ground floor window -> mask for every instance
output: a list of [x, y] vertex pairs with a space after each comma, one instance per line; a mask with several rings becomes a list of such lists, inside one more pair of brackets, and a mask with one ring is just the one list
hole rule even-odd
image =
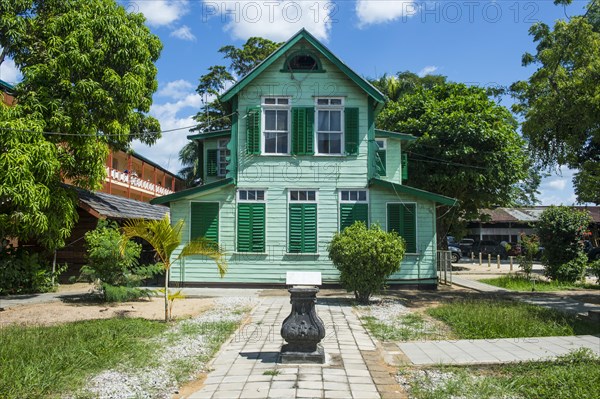
[[266, 230], [265, 215], [265, 190], [238, 190], [237, 225], [237, 252], [252, 252], [261, 253], [265, 252], [265, 234]]
[[289, 229], [288, 252], [293, 253], [317, 253], [317, 194], [316, 190], [289, 190], [289, 219], [288, 223]]
[[191, 202], [191, 211], [190, 236], [191, 240], [202, 237], [218, 242], [219, 236], [219, 202]]
[[416, 236], [416, 223], [417, 219], [416, 204], [412, 203], [389, 203], [387, 206], [387, 231], [395, 231], [406, 240], [406, 253], [417, 253]]
[[339, 193], [339, 231], [341, 231], [355, 222], [360, 221], [364, 222], [367, 227], [368, 225], [368, 195], [367, 190], [341, 190]]

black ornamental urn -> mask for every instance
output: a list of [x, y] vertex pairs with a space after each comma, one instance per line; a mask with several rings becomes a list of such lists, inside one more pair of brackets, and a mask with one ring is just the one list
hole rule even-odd
[[320, 342], [325, 336], [325, 327], [323, 322], [316, 313], [315, 305], [316, 301], [316, 295], [319, 290], [317, 287], [295, 287], [288, 290], [291, 295], [291, 301], [292, 307], [290, 315], [284, 320], [281, 330], [281, 335], [287, 343], [282, 346], [280, 358], [282, 363], [325, 363], [325, 355], [324, 350]]

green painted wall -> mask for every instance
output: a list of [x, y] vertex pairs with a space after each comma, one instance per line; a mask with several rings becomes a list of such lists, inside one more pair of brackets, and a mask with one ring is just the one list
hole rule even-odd
[[402, 180], [401, 161], [401, 140], [387, 138], [387, 143], [386, 166], [386, 175], [379, 178], [397, 183], [402, 184]]

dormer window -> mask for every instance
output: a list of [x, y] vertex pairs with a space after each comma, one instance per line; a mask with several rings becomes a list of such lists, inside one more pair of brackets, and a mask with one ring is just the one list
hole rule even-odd
[[303, 51], [301, 50], [290, 55], [287, 59], [281, 72], [324, 72], [321, 66], [320, 61], [317, 56], [307, 51]]

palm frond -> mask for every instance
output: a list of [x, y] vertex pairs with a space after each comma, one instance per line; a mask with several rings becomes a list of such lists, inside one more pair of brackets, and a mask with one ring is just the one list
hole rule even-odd
[[226, 252], [225, 249], [213, 241], [205, 238], [198, 238], [187, 243], [182, 249], [179, 255], [174, 261], [183, 257], [194, 255], [206, 256], [214, 260], [217, 265], [221, 278], [225, 275], [228, 266], [224, 256]]
[[128, 238], [138, 237], [146, 241], [155, 249], [163, 264], [169, 265], [170, 257], [172, 253], [181, 242], [180, 232], [183, 225], [182, 221], [178, 222], [175, 226], [171, 226], [167, 215], [164, 219], [158, 220], [149, 220], [135, 219], [126, 221], [122, 228], [124, 236]]

